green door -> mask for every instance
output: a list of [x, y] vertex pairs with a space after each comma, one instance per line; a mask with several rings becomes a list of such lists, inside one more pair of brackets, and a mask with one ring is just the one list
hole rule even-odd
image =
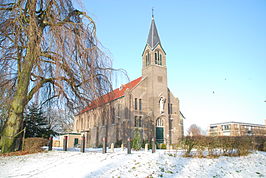
[[75, 138], [74, 141], [74, 146], [78, 144], [78, 138]]
[[162, 127], [156, 127], [156, 142], [159, 143], [163, 143], [164, 141], [164, 128]]

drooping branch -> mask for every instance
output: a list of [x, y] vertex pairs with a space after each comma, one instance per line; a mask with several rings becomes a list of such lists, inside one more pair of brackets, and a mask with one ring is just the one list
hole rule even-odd
[[9, 125], [16, 125], [16, 131], [10, 133], [5, 128], [5, 134], [10, 136], [19, 132], [22, 114], [25, 106], [32, 102], [41, 103], [61, 107], [68, 106], [72, 112], [78, 112], [76, 109], [88, 104], [93, 100], [106, 93], [112, 90], [111, 76], [113, 71], [110, 60], [101, 49], [101, 47], [96, 37], [96, 26], [94, 21], [86, 13], [76, 9], [73, 6], [71, 0], [1, 0], [0, 5], [0, 72], [0, 78], [2, 77], [0, 88], [2, 97], [0, 103], [7, 101], [10, 105], [9, 115], [13, 119], [8, 119]]

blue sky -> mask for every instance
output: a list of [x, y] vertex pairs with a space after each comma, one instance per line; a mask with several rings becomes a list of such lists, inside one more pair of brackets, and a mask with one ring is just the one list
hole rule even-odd
[[165, 0], [136, 0], [132, 1], [118, 0], [85, 0], [82, 6], [96, 22], [98, 38], [112, 59], [114, 68], [121, 68], [126, 69], [131, 80], [141, 76], [141, 55], [145, 46], [151, 21], [151, 10], [154, 6], [155, 20], [162, 45], [167, 54], [168, 85], [174, 95], [180, 99], [180, 109], [186, 117], [185, 124], [185, 130], [191, 124], [195, 123], [204, 129], [208, 128], [208, 124], [226, 121], [236, 121], [263, 124], [266, 117], [266, 75], [266, 0]]

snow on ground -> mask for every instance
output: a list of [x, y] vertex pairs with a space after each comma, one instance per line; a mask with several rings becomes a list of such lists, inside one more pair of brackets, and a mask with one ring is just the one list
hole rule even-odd
[[180, 150], [177, 157], [171, 156], [168, 151], [162, 150], [158, 150], [153, 155], [151, 152], [137, 151], [132, 151], [132, 154], [128, 155], [126, 150], [116, 149], [114, 153], [102, 154], [100, 149], [87, 149], [87, 153], [81, 153], [76, 150], [68, 151], [67, 152], [55, 150], [47, 153], [42, 153], [20, 156], [4, 157], [0, 157], [0, 178], [11, 177], [35, 177], [39, 178], [65, 177], [63, 178], [73, 177], [77, 178], [82, 177], [138, 177], [201, 177], [266, 177], [266, 152], [256, 152], [247, 156], [241, 157], [221, 157], [216, 159], [196, 158], [184, 158], [180, 156]]

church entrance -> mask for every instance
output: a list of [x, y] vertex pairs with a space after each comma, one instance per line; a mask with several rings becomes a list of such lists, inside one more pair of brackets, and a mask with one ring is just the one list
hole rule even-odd
[[156, 122], [156, 142], [159, 143], [163, 143], [164, 141], [164, 125], [163, 120], [162, 118], [158, 118]]

